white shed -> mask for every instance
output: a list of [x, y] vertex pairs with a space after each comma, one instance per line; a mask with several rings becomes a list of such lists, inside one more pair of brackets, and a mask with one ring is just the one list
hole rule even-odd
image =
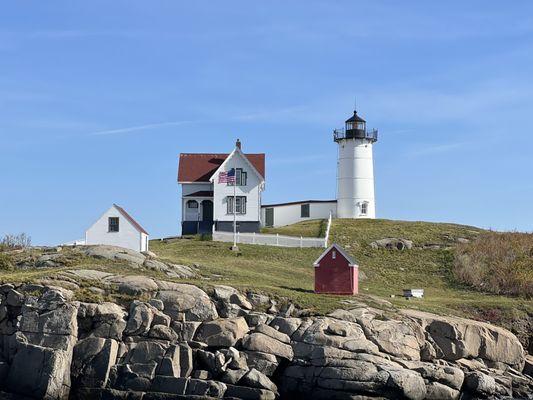
[[110, 245], [122, 247], [141, 252], [148, 251], [148, 247], [149, 235], [135, 219], [128, 214], [123, 208], [113, 203], [113, 206], [104, 213], [85, 233], [85, 245]]

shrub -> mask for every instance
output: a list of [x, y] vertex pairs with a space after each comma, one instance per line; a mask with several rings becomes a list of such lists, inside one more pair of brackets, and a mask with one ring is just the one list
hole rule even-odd
[[211, 241], [212, 239], [212, 235], [207, 233], [204, 233], [196, 235], [196, 239], [199, 241]]
[[21, 233], [17, 235], [9, 234], [5, 235], [0, 241], [0, 249], [21, 249], [29, 247], [31, 244], [31, 237], [24, 233]]
[[519, 233], [504, 233], [488, 232], [481, 235], [472, 242], [457, 246], [454, 265], [454, 276], [458, 280], [480, 290], [498, 294], [517, 295], [528, 297], [533, 297], [533, 234]]
[[0, 270], [5, 271], [12, 271], [14, 268], [14, 266], [10, 256], [8, 254], [0, 253]]

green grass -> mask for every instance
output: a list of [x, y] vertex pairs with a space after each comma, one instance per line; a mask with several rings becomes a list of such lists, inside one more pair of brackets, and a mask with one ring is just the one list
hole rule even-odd
[[[484, 319], [496, 318], [503, 321], [521, 313], [533, 312], [533, 303], [522, 298], [491, 295], [473, 290], [455, 281], [452, 272], [455, 246], [458, 238], [473, 239], [483, 230], [463, 225], [381, 220], [334, 220], [331, 232], [332, 241], [340, 243], [356, 258], [366, 279], [360, 282], [360, 295], [354, 298], [366, 302], [382, 298], [401, 308], [413, 308], [442, 314], [467, 316]], [[242, 245], [240, 255], [232, 254], [227, 243], [203, 242], [188, 240], [175, 240], [168, 242], [151, 241], [151, 249], [168, 261], [185, 264], [198, 264], [202, 273], [207, 276], [214, 274], [221, 277], [221, 283], [232, 285], [243, 289], [251, 289], [291, 298], [301, 306], [323, 313], [343, 305], [340, 301], [347, 298], [339, 296], [317, 295], [313, 293], [314, 280], [312, 263], [321, 253], [323, 249], [297, 249]], [[372, 241], [388, 237], [398, 237], [412, 240], [415, 246], [412, 250], [398, 251], [372, 249], [369, 245]], [[313, 229], [317, 229], [320, 221], [316, 220], [268, 231], [309, 236]], [[400, 297], [403, 288], [425, 288], [425, 299], [408, 301]], [[430, 249], [423, 246], [439, 244], [441, 249]]]
[[316, 219], [312, 220], [306, 221], [291, 225], [275, 228], [263, 228], [262, 233], [276, 234], [293, 236], [314, 237], [324, 237], [327, 225], [327, 221], [322, 219]]
[[[383, 300], [390, 302], [395, 308], [413, 308], [445, 315], [456, 315], [490, 321], [511, 329], [520, 325], [520, 319], [528, 314], [533, 315], [533, 302], [521, 297], [501, 296], [480, 292], [460, 283], [454, 278], [453, 269], [455, 250], [459, 239], [474, 239], [484, 232], [477, 228], [463, 225], [381, 220], [339, 220], [334, 220], [331, 231], [331, 240], [340, 244], [359, 262], [361, 275], [365, 275], [366, 279], [360, 281], [360, 294], [352, 299], [382, 308], [389, 308]], [[273, 296], [287, 298], [314, 313], [326, 313], [336, 308], [350, 306], [343, 303], [347, 296], [318, 295], [313, 293], [314, 283], [313, 261], [322, 253], [323, 249], [308, 249], [245, 245], [240, 246], [240, 254], [230, 251], [230, 244], [192, 239], [174, 239], [166, 241], [151, 240], [150, 248], [164, 261], [180, 264], [197, 266], [201, 276], [187, 281], [207, 289], [216, 284], [226, 284], [245, 290], [259, 291]], [[74, 257], [68, 268], [58, 269], [33, 269], [0, 272], [1, 282], [26, 282], [60, 274], [66, 269], [78, 268], [92, 268], [120, 274], [143, 274], [156, 278], [172, 280], [159, 273], [143, 269], [133, 269], [127, 265], [85, 257]], [[320, 236], [325, 224], [320, 219], [268, 231], [299, 236]], [[376, 249], [369, 247], [373, 240], [395, 237], [413, 240], [415, 248], [403, 251]], [[408, 301], [400, 297], [404, 288], [425, 288], [425, 299]], [[86, 288], [98, 283], [80, 281], [81, 286], [80, 297], [93, 295]], [[438, 244], [438, 249], [426, 247]]]
[[249, 289], [279, 296], [291, 298], [305, 308], [311, 308], [318, 311], [327, 311], [340, 300], [333, 296], [322, 296], [318, 298], [312, 294], [313, 288], [313, 272], [312, 263], [321, 253], [322, 249], [313, 249], [287, 248], [266, 246], [240, 245], [240, 253], [231, 252], [229, 243], [211, 242], [205, 242], [194, 240], [178, 239], [167, 242], [152, 241], [149, 246], [162, 260], [184, 265], [197, 265], [201, 274], [210, 280], [200, 279], [201, 285], [218, 284], [230, 285], [244, 290]]
[[354, 220], [348, 219], [338, 219], [333, 222], [331, 233], [332, 239], [344, 245], [359, 246], [364, 246], [375, 240], [390, 237], [403, 238], [408, 239], [413, 241], [415, 246], [421, 246], [427, 244], [435, 244], [452, 245], [456, 244], [456, 239], [461, 238], [472, 239], [484, 231], [475, 227], [455, 224], [443, 223], [436, 223], [413, 221], [401, 221], [378, 219], [373, 220], [367, 219]]

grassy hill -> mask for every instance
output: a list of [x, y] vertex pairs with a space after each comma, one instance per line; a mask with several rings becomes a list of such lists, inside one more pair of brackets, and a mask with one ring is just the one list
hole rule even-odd
[[[332, 240], [342, 245], [353, 255], [360, 265], [360, 270], [366, 278], [360, 282], [360, 294], [355, 299], [383, 307], [385, 300], [400, 308], [412, 308], [444, 314], [465, 316], [493, 322], [509, 327], [512, 322], [533, 313], [533, 303], [525, 298], [500, 296], [481, 292], [458, 282], [453, 276], [454, 250], [457, 245], [476, 238], [484, 231], [474, 227], [451, 224], [381, 220], [334, 220], [331, 232]], [[246, 289], [252, 289], [291, 298], [302, 306], [318, 312], [326, 312], [334, 308], [345, 305], [346, 297], [323, 295], [314, 295], [312, 262], [321, 254], [322, 249], [298, 249], [242, 245], [240, 254], [236, 255], [229, 250], [228, 244], [205, 241], [177, 239], [166, 242], [152, 241], [151, 248], [164, 259], [172, 262], [199, 265], [201, 272], [208, 276], [213, 275], [223, 283]], [[277, 229], [268, 229], [269, 233], [289, 234], [299, 236], [318, 236], [324, 222], [316, 220]], [[369, 245], [373, 240], [394, 237], [412, 240], [414, 244], [413, 249], [404, 251], [380, 249], [374, 249]], [[408, 287], [424, 288], [426, 297], [422, 300], [406, 300], [401, 297], [402, 289]]]
[[[488, 288], [475, 272], [482, 268], [488, 276], [498, 276], [498, 281], [510, 281], [501, 275], [508, 252], [519, 255], [505, 266], [508, 272], [518, 271], [515, 277], [525, 284], [524, 288], [530, 288], [533, 280], [533, 237], [522, 237], [509, 243], [496, 240], [489, 245], [480, 245], [478, 239], [492, 234], [474, 227], [451, 224], [381, 220], [339, 220], [334, 220], [331, 230], [331, 241], [341, 244], [360, 264], [360, 295], [352, 297], [313, 294], [314, 272], [313, 263], [323, 250], [318, 248], [288, 248], [264, 246], [242, 245], [240, 253], [231, 252], [229, 243], [202, 241], [197, 238], [160, 240], [151, 240], [150, 247], [163, 261], [197, 267], [199, 277], [187, 281], [207, 289], [214, 284], [227, 284], [244, 290], [249, 289], [269, 294], [282, 299], [289, 299], [312, 313], [325, 313], [339, 307], [353, 307], [353, 302], [361, 302], [383, 309], [411, 308], [447, 315], [457, 315], [492, 322], [513, 330], [526, 344], [533, 328], [533, 301], [526, 296], [506, 296], [482, 292]], [[162, 273], [148, 269], [132, 268], [126, 264], [81, 256], [66, 247], [61, 254], [69, 261], [56, 268], [32, 268], [12, 269], [6, 254], [0, 261], [0, 282], [36, 281], [62, 274], [68, 269], [90, 268], [117, 274], [142, 274], [160, 279], [175, 280]], [[290, 234], [297, 236], [323, 236], [325, 222], [316, 220], [277, 229], [269, 229], [270, 233]], [[409, 250], [376, 249], [370, 245], [373, 241], [392, 237], [413, 240], [413, 248]], [[406, 300], [400, 296], [404, 288], [425, 288], [425, 299]], [[87, 289], [97, 283], [81, 281], [76, 296], [82, 300], [87, 296], [94, 296]], [[37, 260], [45, 250], [34, 248], [14, 256]], [[511, 293], [504, 287], [500, 293]], [[458, 254], [461, 261], [458, 275]]]

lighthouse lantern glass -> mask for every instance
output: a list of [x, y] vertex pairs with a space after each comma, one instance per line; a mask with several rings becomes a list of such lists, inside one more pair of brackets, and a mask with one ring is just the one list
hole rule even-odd
[[355, 129], [361, 130], [365, 130], [365, 123], [363, 122], [357, 122], [357, 128]]

